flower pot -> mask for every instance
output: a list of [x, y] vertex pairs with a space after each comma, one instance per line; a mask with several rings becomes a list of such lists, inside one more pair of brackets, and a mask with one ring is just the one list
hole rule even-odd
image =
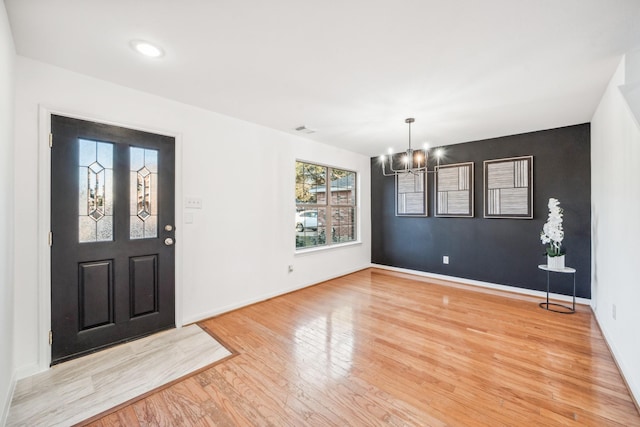
[[561, 256], [550, 257], [552, 256], [547, 256], [547, 264], [549, 268], [554, 269], [558, 269], [560, 270], [565, 268], [565, 255], [559, 255]]

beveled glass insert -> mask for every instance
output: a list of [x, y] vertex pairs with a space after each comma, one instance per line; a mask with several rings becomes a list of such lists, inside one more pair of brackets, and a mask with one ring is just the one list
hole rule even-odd
[[113, 192], [113, 144], [109, 143], [82, 139], [78, 139], [78, 152], [79, 178], [78, 185], [79, 243], [106, 241], [113, 241], [113, 202], [112, 198]]
[[151, 180], [150, 171], [145, 167], [144, 167], [137, 171], [137, 196], [139, 201], [137, 214], [140, 219], [145, 220], [150, 216], [151, 192]]
[[157, 204], [158, 152], [157, 150], [134, 147], [130, 147], [130, 239], [156, 238], [158, 234], [157, 227]]
[[88, 201], [88, 208], [89, 216], [96, 221], [100, 220], [104, 215], [104, 197], [105, 193], [104, 184], [105, 179], [104, 168], [99, 163], [95, 162], [88, 167], [88, 186], [89, 190]]

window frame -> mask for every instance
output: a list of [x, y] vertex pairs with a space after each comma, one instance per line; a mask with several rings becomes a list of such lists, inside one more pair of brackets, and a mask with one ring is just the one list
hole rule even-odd
[[[347, 241], [333, 242], [333, 233], [329, 236], [325, 237], [325, 243], [308, 246], [297, 247], [297, 231], [295, 231], [296, 235], [296, 239], [294, 242], [296, 253], [314, 251], [348, 245], [352, 245], [359, 242], [359, 212], [358, 205], [359, 189], [358, 172], [348, 168], [328, 165], [311, 161], [296, 159], [295, 163], [307, 164], [316, 167], [324, 168], [326, 176], [324, 187], [325, 196], [325, 203], [318, 203], [316, 197], [316, 203], [299, 203], [295, 194], [295, 189], [298, 184], [297, 179], [297, 173], [294, 179], [294, 193], [295, 211], [297, 214], [301, 210], [321, 209], [325, 209], [326, 213], [325, 222], [325, 236], [328, 234], [326, 230], [330, 230], [334, 227], [332, 209], [347, 208], [353, 209], [353, 239]], [[332, 170], [338, 170], [348, 172], [353, 174], [353, 183], [352, 190], [353, 194], [351, 198], [352, 203], [348, 204], [340, 203], [332, 204], [331, 183]]]

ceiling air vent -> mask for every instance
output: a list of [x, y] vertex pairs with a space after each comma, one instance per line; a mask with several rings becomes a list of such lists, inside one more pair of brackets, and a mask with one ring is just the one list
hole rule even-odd
[[311, 134], [317, 132], [315, 131], [317, 130], [313, 129], [306, 127], [308, 126], [302, 125], [295, 128], [295, 131], [307, 134]]

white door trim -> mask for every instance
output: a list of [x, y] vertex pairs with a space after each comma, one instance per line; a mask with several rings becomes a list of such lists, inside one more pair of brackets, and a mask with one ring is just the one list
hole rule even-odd
[[175, 317], [176, 327], [182, 327], [183, 314], [182, 309], [183, 294], [182, 271], [183, 267], [182, 230], [183, 219], [182, 214], [183, 187], [182, 160], [182, 134], [176, 131], [156, 129], [129, 123], [120, 123], [81, 114], [39, 104], [38, 117], [38, 227], [37, 233], [38, 239], [38, 354], [37, 369], [33, 372], [22, 372], [23, 376], [31, 375], [49, 369], [51, 361], [51, 348], [49, 344], [49, 332], [51, 328], [51, 254], [48, 240], [51, 227], [51, 152], [49, 146], [49, 138], [52, 114], [117, 126], [170, 136], [175, 138], [175, 218], [176, 223], [175, 268]]

